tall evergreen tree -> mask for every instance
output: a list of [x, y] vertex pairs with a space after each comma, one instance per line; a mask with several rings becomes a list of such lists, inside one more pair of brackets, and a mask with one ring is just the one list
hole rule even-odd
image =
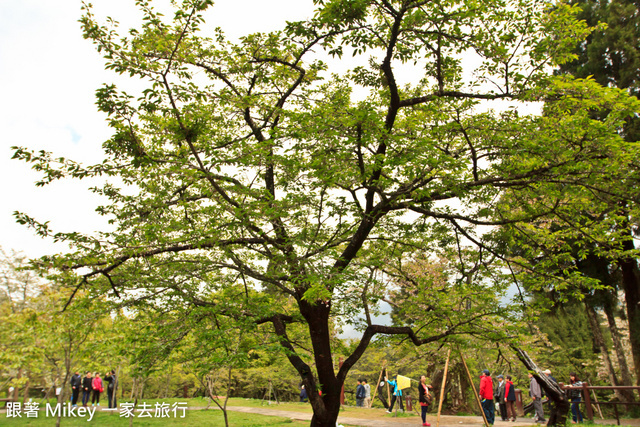
[[[630, 94], [637, 97], [640, 93], [640, 2], [628, 0], [595, 1], [591, 0], [575, 0], [571, 3], [578, 6], [583, 10], [578, 14], [579, 19], [584, 19], [588, 25], [596, 27], [586, 40], [576, 46], [576, 59], [561, 65], [560, 71], [577, 77], [586, 78], [590, 76], [602, 85], [615, 87], [628, 90]], [[632, 351], [634, 360], [636, 381], [640, 385], [640, 271], [635, 257], [627, 256], [619, 259], [617, 263], [622, 273], [622, 283], [625, 295]], [[640, 119], [637, 115], [627, 118], [623, 133], [626, 140], [630, 142], [640, 141]], [[638, 226], [630, 221], [623, 221], [617, 226], [629, 231], [624, 246], [624, 250], [632, 253], [635, 249], [632, 236], [638, 236]], [[621, 204], [620, 209], [622, 216], [631, 217], [628, 204]], [[631, 165], [637, 170], [638, 164]]]

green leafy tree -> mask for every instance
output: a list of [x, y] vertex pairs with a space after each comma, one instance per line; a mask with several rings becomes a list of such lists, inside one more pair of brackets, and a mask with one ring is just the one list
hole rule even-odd
[[[43, 289], [34, 306], [35, 314], [30, 320], [32, 330], [36, 336], [35, 345], [54, 374], [54, 384], [63, 389], [57, 396], [57, 403], [61, 405], [68, 399], [70, 389], [69, 384], [71, 376], [81, 360], [90, 356], [86, 351], [86, 343], [91, 339], [98, 321], [95, 310], [91, 308], [87, 301], [78, 301], [72, 310], [61, 311], [67, 296], [57, 286], [51, 286]], [[61, 424], [62, 411], [59, 411], [56, 422], [56, 427]]]
[[[574, 20], [576, 9], [562, 4], [551, 10], [546, 2], [513, 0], [430, 2], [419, 0], [317, 0], [318, 12], [308, 21], [287, 23], [282, 30], [267, 34], [248, 34], [234, 45], [219, 30], [203, 36], [203, 12], [213, 4], [208, 0], [185, 0], [170, 20], [155, 12], [148, 1], [139, 0], [143, 25], [121, 35], [114, 20], [100, 25], [87, 5], [81, 20], [85, 37], [95, 43], [111, 70], [141, 79], [147, 85], [140, 95], [129, 95], [108, 84], [97, 91], [98, 108], [107, 114], [115, 135], [104, 143], [106, 161], [88, 167], [41, 152], [16, 147], [14, 154], [45, 174], [38, 186], [66, 176], [81, 178], [104, 176], [115, 178], [95, 191], [109, 199], [99, 210], [114, 224], [114, 230], [94, 235], [55, 232], [22, 212], [16, 217], [42, 235], [72, 244], [76, 250], [70, 254], [43, 258], [39, 265], [57, 270], [57, 281], [75, 284], [72, 289], [133, 301], [158, 300], [169, 306], [205, 308], [244, 324], [263, 325], [272, 331], [309, 392], [314, 414], [311, 425], [334, 426], [338, 415], [340, 390], [348, 373], [377, 334], [404, 335], [417, 345], [459, 333], [456, 323], [436, 334], [406, 326], [387, 326], [357, 317], [386, 295], [385, 286], [369, 287], [371, 273], [414, 246], [431, 253], [434, 243], [451, 238], [455, 230], [470, 243], [481, 244], [482, 227], [530, 220], [532, 213], [496, 203], [505, 189], [533, 189], [555, 195], [560, 187], [587, 186], [595, 191], [617, 175], [618, 158], [633, 154], [616, 132], [639, 105], [624, 92], [603, 88], [593, 82], [548, 76], [545, 69], [573, 58], [570, 49], [589, 29]], [[362, 336], [338, 370], [332, 347], [335, 323], [360, 323]], [[350, 72], [334, 75], [323, 52], [338, 57], [351, 54], [360, 62]], [[292, 322], [306, 325], [313, 365], [290, 335]], [[517, 105], [546, 100], [547, 113], [541, 116], [517, 111]], [[606, 121], [593, 120], [588, 113], [595, 109], [607, 109]], [[224, 305], [216, 296], [221, 289], [229, 289]], [[477, 62], [460, 60], [462, 56], [474, 56]]]
[[13, 399], [18, 400], [18, 391], [24, 387], [24, 399], [26, 399], [29, 387], [30, 377], [41, 372], [40, 354], [35, 345], [35, 332], [26, 324], [33, 314], [30, 304], [31, 299], [38, 293], [42, 283], [34, 272], [28, 270], [28, 260], [26, 256], [13, 251], [9, 253], [0, 248], [0, 360], [2, 384], [2, 389], [6, 385], [14, 388]]
[[[575, 0], [570, 3], [582, 8], [578, 16], [592, 26], [600, 25], [584, 42], [575, 46], [576, 58], [562, 65], [559, 71], [583, 78], [590, 76], [602, 85], [616, 87], [627, 90], [630, 94], [636, 97], [640, 94], [640, 47], [637, 42], [640, 35], [640, 7], [637, 2], [626, 0], [615, 0], [602, 2], [587, 0]], [[621, 287], [625, 294], [626, 314], [629, 323], [630, 339], [635, 368], [636, 382], [640, 385], [640, 295], [640, 272], [638, 268], [633, 237], [637, 237], [638, 232], [636, 206], [628, 203], [620, 203], [617, 207], [620, 218], [615, 227], [626, 231], [623, 241], [626, 256], [610, 257], [610, 269], [618, 268], [622, 271]], [[640, 140], [640, 120], [637, 115], [627, 118], [623, 131], [624, 138], [632, 143]], [[637, 159], [631, 159], [630, 168], [637, 171]], [[636, 181], [632, 179], [624, 182], [632, 189]]]

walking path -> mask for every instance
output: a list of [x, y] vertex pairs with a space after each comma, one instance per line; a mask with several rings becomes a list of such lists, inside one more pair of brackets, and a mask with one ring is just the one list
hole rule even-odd
[[[338, 421], [339, 424], [355, 426], [378, 427], [392, 426], [403, 427], [413, 427], [422, 425], [419, 417], [411, 418], [398, 417], [400, 418], [388, 417], [381, 419], [366, 419], [343, 416], [339, 416]], [[226, 410], [240, 412], [283, 417], [287, 417], [295, 420], [304, 421], [310, 421], [312, 417], [312, 413], [293, 412], [267, 408], [229, 406]], [[477, 427], [483, 423], [482, 417], [467, 417], [441, 416], [441, 427], [447, 426], [468, 427]], [[517, 427], [526, 426], [530, 426], [532, 422], [524, 423], [508, 423], [504, 422], [505, 426], [512, 426]], [[436, 421], [434, 416], [428, 416], [427, 419], [434, 427]], [[455, 421], [452, 419], [464, 419], [464, 421]]]
[[[345, 425], [371, 427], [384, 427], [388, 426], [401, 427], [413, 427], [422, 425], [419, 417], [411, 418], [406, 418], [402, 417], [396, 418], [389, 416], [382, 419], [366, 419], [344, 416], [339, 416], [338, 423]], [[308, 413], [288, 411], [259, 407], [228, 406], [226, 410], [240, 412], [283, 417], [287, 417], [295, 420], [304, 421], [311, 421], [312, 414]], [[440, 415], [440, 427], [478, 427], [484, 424], [482, 416], [464, 416]], [[509, 422], [496, 420], [495, 427], [520, 427], [531, 426], [535, 424], [531, 418], [521, 418], [515, 422]], [[640, 426], [640, 420], [635, 419], [633, 420], [621, 420], [622, 425]], [[616, 425], [616, 420], [604, 420], [596, 419], [594, 424], [605, 424]], [[428, 413], [427, 420], [435, 427], [436, 423], [436, 416]]]

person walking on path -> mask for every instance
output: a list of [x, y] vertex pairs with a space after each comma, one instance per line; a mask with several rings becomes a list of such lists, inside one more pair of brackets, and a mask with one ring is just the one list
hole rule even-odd
[[77, 406], [77, 402], [79, 397], [80, 390], [82, 387], [82, 378], [77, 370], [72, 377], [70, 382], [72, 389], [72, 398], [71, 402], [73, 407]]
[[[580, 410], [579, 405], [581, 401], [582, 393], [581, 389], [570, 389], [568, 396], [571, 402], [572, 423], [583, 423], [583, 417]], [[582, 387], [582, 383], [573, 371], [570, 375], [570, 383], [572, 387]]]
[[533, 405], [535, 413], [534, 417], [534, 421], [538, 423], [546, 422], [544, 415], [543, 407], [542, 402], [542, 395], [540, 386], [536, 380], [533, 376], [533, 374], [529, 372], [528, 375], [530, 379], [530, 388], [529, 392], [533, 400]]
[[495, 401], [497, 401], [499, 406], [499, 410], [502, 421], [508, 421], [507, 415], [507, 411], [505, 398], [506, 394], [506, 384], [503, 375], [498, 375], [497, 377], [498, 383], [496, 387], [496, 391], [494, 395]]
[[480, 378], [480, 389], [479, 393], [484, 414], [487, 420], [488, 424], [493, 425], [495, 420], [495, 410], [493, 398], [494, 397], [493, 382], [489, 370], [486, 369], [482, 371]]
[[508, 420], [515, 422], [516, 420], [515, 402], [516, 398], [515, 393], [515, 387], [512, 381], [511, 375], [506, 377], [505, 392], [505, 396], [504, 400], [506, 408]]
[[359, 407], [363, 407], [364, 403], [365, 394], [365, 390], [360, 379], [357, 380], [356, 395], [355, 393], [356, 401], [356, 406]]
[[426, 415], [428, 411], [432, 398], [429, 390], [431, 386], [426, 384], [426, 376], [422, 375], [420, 378], [420, 383], [418, 387], [419, 393], [419, 403], [421, 407], [421, 415], [423, 426], [431, 426], [431, 424], [426, 421]]
[[102, 380], [98, 372], [96, 372], [92, 383], [93, 390], [92, 401], [92, 406], [96, 406], [94, 405], [100, 406], [100, 395], [103, 390], [104, 390]]
[[369, 384], [368, 384], [366, 379], [363, 379], [362, 382], [365, 390], [364, 407], [369, 408], [371, 407], [371, 389]]
[[389, 407], [387, 411], [389, 413], [393, 412], [393, 408], [396, 401], [398, 399], [399, 408], [402, 412], [404, 409], [402, 399], [402, 390], [398, 386], [395, 376], [393, 380], [389, 381], [387, 377], [384, 378], [386, 382], [393, 387], [393, 391]]
[[92, 383], [93, 385], [93, 380], [90, 372], [87, 372], [85, 377], [83, 378], [82, 385], [82, 390], [83, 392], [82, 397], [82, 401], [83, 407], [87, 407], [87, 405], [89, 402], [93, 388]]
[[117, 386], [117, 378], [115, 370], [112, 369], [103, 379], [108, 382], [107, 390], [108, 400], [108, 408], [117, 408], [116, 396]]

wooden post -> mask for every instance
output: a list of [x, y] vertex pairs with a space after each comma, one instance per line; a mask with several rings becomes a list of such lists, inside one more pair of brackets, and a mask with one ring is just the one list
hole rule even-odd
[[467, 366], [466, 362], [458, 346], [458, 351], [466, 371], [475, 396], [481, 412], [485, 425], [485, 426], [489, 427], [489, 424], [485, 414], [477, 391], [476, 390], [475, 386], [474, 381]]
[[592, 423], [593, 421], [593, 409], [591, 403], [590, 391], [587, 387], [587, 383], [583, 381], [583, 394], [585, 398], [585, 408], [587, 417]]
[[[386, 380], [386, 377], [385, 380], [387, 390], [388, 398], [387, 402], [389, 402], [389, 406], [391, 403], [391, 397], [389, 388], [389, 384]], [[387, 379], [389, 374], [389, 373], [387, 370]]]
[[373, 397], [371, 401], [371, 408], [372, 406], [376, 396], [377, 390], [379, 387], [380, 382], [382, 378], [382, 375], [384, 371], [386, 364], [387, 360], [383, 360], [383, 363], [382, 368], [380, 373], [379, 378], [376, 384], [374, 391]]
[[436, 427], [439, 427], [441, 411], [443, 403], [444, 397], [444, 393], [446, 384], [446, 380], [448, 372], [448, 368], [450, 357], [451, 351], [450, 347], [447, 354], [447, 360], [446, 358], [444, 373], [441, 386], [440, 395], [438, 406], [438, 411], [437, 416]]

